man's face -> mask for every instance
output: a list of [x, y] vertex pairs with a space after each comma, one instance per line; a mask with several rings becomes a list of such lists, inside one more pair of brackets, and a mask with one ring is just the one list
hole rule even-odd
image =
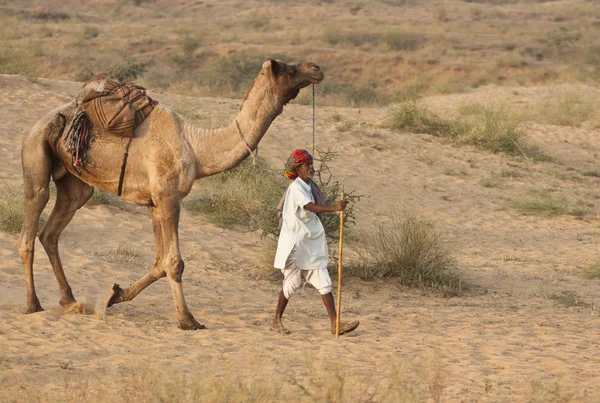
[[296, 171], [299, 177], [306, 182], [307, 181], [313, 178], [315, 173], [313, 161], [310, 161], [305, 163], [299, 167]]

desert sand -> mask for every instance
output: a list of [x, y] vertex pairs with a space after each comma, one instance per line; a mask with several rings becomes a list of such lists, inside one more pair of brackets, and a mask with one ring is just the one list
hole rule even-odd
[[[242, 390], [235, 399], [265, 401], [282, 399], [332, 401], [396, 401], [600, 401], [600, 280], [585, 279], [583, 269], [599, 258], [599, 178], [581, 173], [599, 168], [600, 132], [590, 124], [579, 128], [525, 124], [527, 136], [556, 160], [534, 163], [467, 147], [457, 147], [427, 135], [393, 132], [381, 126], [387, 110], [317, 107], [317, 146], [340, 151], [332, 166], [337, 177], [364, 196], [356, 208], [359, 226], [383, 220], [391, 210], [404, 207], [436, 221], [454, 246], [461, 276], [488, 292], [451, 298], [435, 293], [398, 286], [393, 280], [368, 282], [350, 278], [344, 285], [343, 317], [361, 319], [359, 330], [337, 340], [330, 335], [327, 316], [317, 292], [306, 287], [290, 301], [284, 322], [293, 333], [285, 338], [268, 330], [281, 284], [268, 279], [262, 263], [263, 241], [258, 233], [219, 228], [197, 215], [183, 211], [180, 227], [181, 250], [186, 264], [184, 288], [191, 311], [209, 329], [193, 332], [178, 330], [170, 287], [165, 279], [153, 284], [133, 301], [102, 310], [102, 300], [114, 282], [125, 286], [142, 276], [155, 259], [150, 215], [141, 207], [124, 210], [111, 206], [83, 207], [61, 236], [60, 247], [66, 274], [76, 297], [84, 309], [69, 313], [59, 306], [59, 290], [43, 247], [37, 242], [34, 268], [36, 289], [45, 311], [27, 316], [24, 277], [16, 246], [18, 235], [0, 232], [0, 401], [171, 401], [191, 399], [192, 388], [210, 383], [216, 397], [197, 393], [206, 400], [223, 398], [223, 390]], [[73, 98], [80, 88], [79, 83], [4, 75], [0, 77], [0, 181], [12, 186], [21, 184], [20, 145], [22, 136], [43, 114]], [[311, 106], [290, 104], [276, 120], [259, 146], [259, 155], [277, 168], [293, 148], [311, 148]], [[507, 201], [525, 199], [531, 192], [553, 186], [569, 197], [594, 203], [586, 217], [527, 215], [506, 206]], [[430, 97], [426, 100], [437, 112], [450, 114], [464, 102], [500, 100], [529, 108], [552, 87], [498, 88], [491, 86], [466, 94]], [[161, 103], [175, 107], [183, 105], [210, 119], [227, 120], [235, 113], [240, 100], [177, 96], [150, 92]], [[567, 291], [575, 292], [586, 303], [568, 307], [548, 296]], [[505, 171], [516, 172], [494, 187], [483, 187], [481, 181]], [[338, 117], [353, 124], [349, 131], [337, 131]], [[201, 180], [192, 192], [201, 192]]]

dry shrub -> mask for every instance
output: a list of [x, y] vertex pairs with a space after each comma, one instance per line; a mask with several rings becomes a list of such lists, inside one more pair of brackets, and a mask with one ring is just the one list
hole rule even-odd
[[586, 268], [586, 272], [585, 274], [588, 279], [600, 279], [600, 260], [598, 260]]
[[[187, 210], [204, 214], [210, 221], [218, 225], [227, 226], [239, 225], [244, 226], [251, 230], [260, 230], [263, 235], [279, 236], [279, 223], [276, 208], [289, 183], [282, 174], [282, 170], [272, 170], [261, 159], [257, 159], [257, 165], [253, 166], [250, 160], [245, 161], [237, 167], [225, 172], [200, 180], [198, 188], [198, 196], [191, 197], [183, 202], [183, 207]], [[324, 194], [326, 204], [335, 204], [339, 199], [343, 185], [334, 178], [328, 165], [336, 156], [335, 152], [318, 149], [315, 158], [315, 180]], [[339, 214], [323, 214], [321, 219], [327, 235], [330, 240], [337, 239], [339, 232]], [[353, 203], [361, 198], [352, 191], [348, 190], [345, 198], [351, 202], [346, 210], [345, 226], [350, 226], [354, 224]]]
[[32, 58], [30, 54], [21, 48], [16, 48], [12, 47], [6, 43], [0, 42], [0, 74], [23, 75], [32, 75], [34, 71]]
[[579, 92], [572, 90], [568, 91], [554, 91], [544, 98], [537, 107], [537, 116], [540, 122], [556, 125], [579, 127], [584, 122], [590, 119], [598, 108], [600, 104], [597, 99], [590, 99]]
[[527, 141], [524, 134], [519, 128], [520, 119], [503, 105], [486, 105], [476, 104], [461, 108], [463, 116], [454, 119], [442, 118], [420, 102], [420, 89], [416, 86], [396, 96], [397, 102], [390, 106], [386, 125], [395, 130], [429, 134], [451, 140], [454, 144], [467, 144], [496, 153], [502, 153], [512, 156], [536, 160], [550, 160], [543, 153], [540, 148]]
[[150, 64], [150, 61], [143, 61], [131, 58], [125, 58], [123, 60], [113, 63], [104, 71], [99, 71], [85, 67], [82, 68], [74, 74], [74, 79], [77, 81], [84, 82], [97, 75], [101, 75], [126, 83], [132, 82], [143, 75], [147, 70]]
[[[440, 368], [424, 369], [414, 364], [394, 366], [384, 372], [350, 374], [347, 369], [338, 364], [309, 362], [299, 369], [293, 369], [287, 373], [268, 377], [257, 375], [258, 370], [251, 371], [246, 375], [227, 373], [220, 376], [201, 368], [194, 369], [193, 376], [167, 363], [160, 365], [146, 362], [121, 368], [114, 368], [115, 379], [99, 379], [97, 375], [70, 367], [70, 362], [62, 362], [60, 366], [64, 380], [53, 389], [41, 389], [38, 383], [26, 379], [21, 387], [12, 394], [6, 393], [13, 401], [41, 402], [48, 401], [79, 402], [268, 402], [286, 401], [307, 402], [404, 402], [441, 401], [445, 388]], [[222, 373], [223, 369], [220, 365], [218, 373]], [[212, 363], [210, 368], [218, 364]]]
[[253, 166], [251, 161], [247, 160], [234, 169], [209, 177], [201, 179], [198, 185], [198, 196], [184, 200], [183, 207], [189, 211], [201, 213], [212, 222], [222, 226], [241, 225], [253, 230], [261, 230], [266, 234], [276, 234], [278, 230], [278, 220], [276, 212], [276, 207], [285, 190], [285, 179], [280, 173], [268, 168], [262, 160], [258, 159], [257, 165]]
[[397, 278], [401, 284], [413, 287], [422, 287], [445, 291], [460, 291], [461, 281], [455, 271], [457, 266], [450, 247], [443, 234], [431, 221], [421, 218], [417, 214], [406, 211], [392, 212], [388, 222], [380, 224], [366, 233], [359, 243], [357, 252], [358, 256], [357, 261], [348, 268], [348, 273], [365, 279], [390, 278]]
[[[24, 199], [21, 187], [17, 188], [6, 185], [5, 184], [0, 190], [0, 230], [11, 233], [19, 233], [23, 225], [25, 215], [24, 214]], [[42, 214], [40, 218], [39, 229], [45, 224], [45, 218]]]
[[86, 205], [88, 206], [109, 205], [121, 208], [126, 204], [117, 196], [109, 192], [105, 191], [101, 189], [95, 188], [93, 194], [87, 202]]
[[577, 306], [589, 306], [589, 304], [583, 300], [581, 296], [579, 296], [576, 292], [572, 291], [563, 291], [559, 292], [556, 292], [549, 295], [549, 298], [562, 304], [568, 307]]
[[564, 195], [555, 195], [549, 190], [533, 191], [533, 195], [525, 200], [517, 201], [509, 201], [508, 206], [528, 214], [536, 214], [553, 216], [562, 215], [571, 215], [580, 219], [591, 212], [590, 208], [594, 205], [583, 201], [575, 203], [570, 202]]

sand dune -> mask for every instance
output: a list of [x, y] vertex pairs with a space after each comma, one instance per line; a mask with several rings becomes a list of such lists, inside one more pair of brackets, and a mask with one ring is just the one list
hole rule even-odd
[[[61, 255], [70, 284], [86, 313], [65, 312], [58, 304], [59, 289], [42, 246], [36, 242], [35, 283], [44, 312], [24, 316], [26, 305], [22, 267], [16, 248], [17, 236], [0, 232], [0, 401], [81, 400], [78, 390], [87, 390], [89, 400], [129, 400], [118, 391], [135, 390], [135, 378], [146, 371], [160, 371], [164, 383], [214, 380], [223, 384], [236, 380], [274, 387], [279, 396], [316, 401], [328, 387], [310, 381], [341, 373], [345, 382], [344, 401], [363, 400], [377, 389], [380, 401], [389, 383], [406, 384], [415, 389], [404, 397], [424, 401], [598, 401], [600, 397], [599, 280], [584, 280], [582, 269], [598, 259], [599, 229], [598, 178], [581, 174], [597, 167], [600, 142], [598, 129], [526, 124], [527, 134], [559, 162], [528, 163], [468, 147], [458, 148], [426, 135], [395, 133], [381, 127], [385, 109], [317, 108], [317, 146], [341, 152], [332, 167], [348, 188], [366, 195], [356, 209], [360, 226], [384, 219], [391, 210], [403, 206], [438, 221], [454, 244], [463, 277], [489, 290], [485, 295], [452, 298], [397, 286], [393, 281], [370, 283], [352, 279], [345, 285], [344, 315], [362, 320], [359, 330], [337, 341], [330, 336], [327, 316], [316, 291], [305, 288], [290, 302], [286, 322], [294, 334], [283, 338], [268, 331], [280, 284], [267, 280], [261, 262], [263, 242], [258, 234], [220, 228], [191, 213], [183, 212], [180, 228], [182, 253], [186, 263], [184, 286], [189, 306], [208, 331], [185, 332], [178, 329], [168, 281], [158, 281], [129, 303], [116, 305], [104, 312], [96, 307], [114, 282], [126, 285], [142, 276], [155, 259], [150, 217], [143, 209], [130, 212], [104, 206], [82, 208], [60, 238]], [[81, 84], [42, 79], [36, 83], [21, 77], [0, 76], [0, 180], [16, 186], [21, 182], [20, 141], [25, 132], [46, 112], [72, 98]], [[269, 130], [258, 151], [271, 166], [278, 166], [294, 147], [311, 147], [311, 107], [290, 104]], [[506, 206], [507, 201], [525, 199], [531, 192], [553, 186], [572, 198], [588, 200], [595, 205], [584, 219], [525, 215]], [[502, 96], [508, 101], [531, 102], [551, 88], [539, 87], [511, 92], [489, 87], [467, 94], [427, 99], [441, 113], [451, 113], [456, 104]], [[151, 94], [162, 103], [173, 106], [185, 105], [215, 119], [228, 119], [236, 111], [238, 100], [202, 99], [155, 93]], [[563, 291], [575, 291], [588, 305], [568, 307], [547, 297]], [[493, 175], [501, 177], [498, 187], [483, 187], [480, 181]], [[334, 114], [353, 124], [349, 131], [339, 132]], [[519, 174], [501, 176], [504, 170]], [[201, 192], [201, 181], [193, 192]]]

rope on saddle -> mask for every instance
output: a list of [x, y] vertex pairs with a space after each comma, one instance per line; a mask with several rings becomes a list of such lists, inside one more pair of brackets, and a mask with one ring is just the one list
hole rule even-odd
[[89, 134], [89, 124], [87, 115], [84, 111], [80, 111], [74, 118], [67, 133], [65, 141], [65, 145], [67, 149], [72, 155], [72, 164], [76, 171], [81, 175], [81, 170], [82, 162], [85, 158], [89, 144], [90, 135]]
[[118, 196], [120, 197], [122, 193], [124, 179], [126, 167], [128, 156], [129, 150], [133, 137], [130, 137], [126, 147], [126, 149], [119, 179], [118, 192]]

